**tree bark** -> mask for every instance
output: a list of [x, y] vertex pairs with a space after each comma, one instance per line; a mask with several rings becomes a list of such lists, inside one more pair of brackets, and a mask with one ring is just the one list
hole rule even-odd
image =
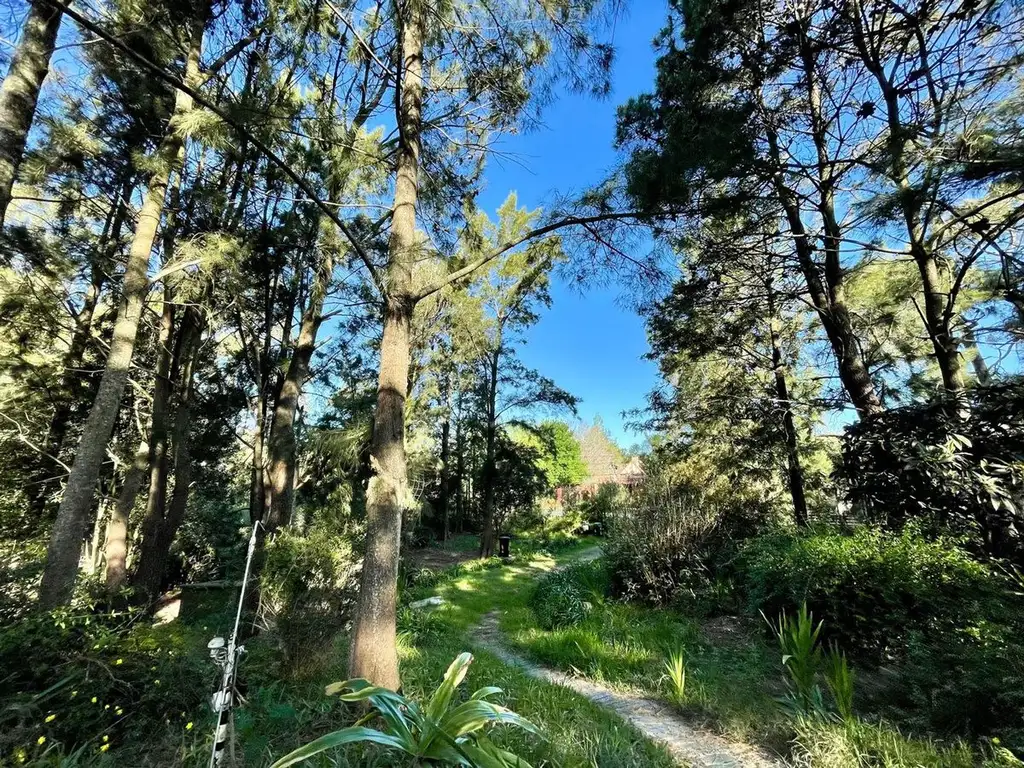
[[450, 523], [451, 445], [450, 433], [451, 417], [451, 387], [449, 378], [446, 374], [444, 381], [443, 399], [444, 403], [444, 418], [442, 424], [440, 458], [441, 462], [440, 475], [439, 503], [441, 515], [442, 529], [442, 542], [447, 541], [450, 535]]
[[840, 379], [847, 394], [860, 416], [872, 415], [883, 410], [866, 365], [848, 310], [836, 285], [842, 279], [837, 260], [831, 269], [825, 269], [825, 278], [833, 283], [831, 291], [823, 279], [812, 253], [811, 244], [802, 220], [799, 202], [792, 190], [785, 184], [776, 131], [768, 124], [766, 130], [771, 158], [775, 169], [773, 182], [792, 234], [799, 266], [807, 285], [811, 300], [834, 353]]
[[151, 596], [158, 594], [162, 586], [170, 551], [177, 533], [184, 519], [191, 487], [192, 468], [190, 429], [191, 425], [195, 366], [199, 351], [203, 323], [195, 310], [189, 310], [183, 325], [181, 349], [178, 356], [181, 361], [180, 375], [174, 378], [179, 382], [176, 403], [172, 446], [174, 474], [174, 488], [165, 514], [154, 531], [152, 543], [141, 552], [138, 571], [140, 586]]
[[456, 478], [456, 514], [458, 531], [462, 534], [465, 518], [465, 494], [464, 490], [465, 470], [465, 452], [462, 427], [461, 410], [461, 392], [458, 399], [459, 404], [458, 411], [455, 421]]
[[373, 474], [367, 491], [367, 532], [360, 591], [350, 652], [350, 676], [364, 678], [376, 685], [395, 690], [400, 686], [395, 632], [398, 566], [402, 510], [406, 495], [407, 477], [404, 413], [410, 367], [410, 327], [414, 306], [412, 274], [419, 249], [416, 227], [423, 96], [423, 51], [426, 27], [425, 11], [420, 2], [397, 5], [402, 41], [402, 82], [398, 90], [399, 146], [387, 274], [384, 288], [384, 314], [378, 390], [371, 447], [371, 467]]
[[269, 442], [271, 490], [267, 531], [271, 532], [290, 522], [294, 511], [294, 496], [296, 473], [296, 444], [294, 424], [303, 386], [309, 373], [311, 359], [315, 349], [317, 333], [323, 318], [323, 307], [333, 268], [333, 261], [330, 248], [325, 248], [300, 325], [299, 335], [275, 405]]
[[772, 285], [769, 280], [767, 287], [770, 334], [773, 373], [777, 399], [782, 412], [783, 429], [787, 452], [787, 470], [789, 485], [794, 511], [794, 520], [798, 527], [808, 526], [808, 515], [804, 485], [804, 478], [798, 450], [798, 439], [786, 375], [786, 368], [783, 358], [778, 329], [778, 321]]
[[[46, 564], [40, 589], [40, 607], [49, 609], [69, 602], [73, 593], [83, 538], [107, 444], [116, 420], [134, 351], [139, 323], [148, 289], [148, 264], [159, 226], [170, 176], [181, 159], [184, 140], [174, 124], [175, 120], [192, 109], [192, 97], [178, 90], [171, 122], [157, 151], [156, 168], [151, 175], [145, 199], [139, 215], [126, 268], [122, 300], [118, 310], [106, 365], [93, 405], [85, 423], [48, 547]], [[203, 9], [194, 21], [185, 72], [185, 82], [196, 83], [200, 75], [200, 57], [203, 31], [210, 8], [203, 3]]]
[[62, 361], [63, 370], [58, 398], [47, 431], [45, 450], [48, 456], [40, 456], [29, 490], [29, 504], [34, 516], [42, 518], [46, 510], [47, 488], [51, 482], [63, 477], [63, 467], [48, 457], [59, 457], [72, 419], [74, 405], [85, 398], [87, 377], [81, 369], [92, 335], [97, 309], [109, 266], [115, 254], [121, 231], [127, 212], [127, 201], [131, 185], [130, 181], [126, 181], [115, 197], [108, 214], [97, 250], [91, 258], [90, 280], [81, 307], [74, 317], [74, 329], [68, 349]]
[[127, 575], [128, 531], [130, 515], [146, 475], [150, 454], [147, 436], [143, 435], [132, 465], [126, 474], [117, 500], [111, 513], [107, 528], [104, 547], [105, 573], [106, 588], [110, 592], [116, 592], [124, 585]]
[[967, 327], [964, 332], [964, 345], [972, 354], [971, 363], [978, 383], [984, 386], [990, 384], [992, 380], [991, 372], [983, 355], [977, 343], [973, 328]]
[[62, 13], [44, 0], [36, 0], [31, 5], [21, 31], [21, 38], [15, 50], [8, 72], [0, 86], [0, 228], [4, 223], [7, 211], [12, 199], [13, 188], [24, 153], [28, 136], [33, 123], [40, 91], [46, 77], [62, 18]]
[[[940, 263], [940, 257], [926, 238], [925, 232], [933, 206], [928, 205], [928, 190], [911, 182], [905, 148], [917, 130], [908, 130], [900, 114], [900, 91], [881, 60], [880, 47], [875, 46], [863, 24], [860, 0], [850, 0], [847, 9], [854, 45], [865, 67], [875, 79], [883, 98], [888, 129], [886, 144], [888, 155], [888, 176], [895, 187], [907, 234], [910, 253], [918, 267], [922, 280], [924, 300], [921, 312], [946, 391], [961, 392], [965, 386], [958, 341], [952, 332], [952, 322], [956, 297], [953, 293], [948, 272]], [[932, 102], [932, 119], [926, 121], [937, 137], [942, 125], [940, 104]]]
[[491, 354], [489, 364], [487, 389], [487, 418], [485, 438], [485, 453], [483, 471], [483, 487], [484, 522], [479, 553], [481, 558], [491, 557], [494, 553], [495, 535], [494, 525], [495, 507], [496, 462], [497, 402], [498, 375], [501, 350], [501, 336], [499, 331], [496, 348]]
[[138, 566], [132, 583], [152, 598], [159, 586], [158, 559], [160, 530], [165, 520], [169, 468], [168, 463], [168, 411], [173, 385], [170, 372], [175, 365], [173, 359], [175, 306], [173, 302], [172, 291], [168, 284], [164, 291], [164, 301], [157, 347], [157, 362], [152, 401], [152, 416], [149, 443], [149, 481], [146, 511], [140, 526]]

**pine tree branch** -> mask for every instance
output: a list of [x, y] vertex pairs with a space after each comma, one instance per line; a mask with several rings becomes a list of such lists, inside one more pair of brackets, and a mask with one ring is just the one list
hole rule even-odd
[[234, 129], [254, 146], [272, 163], [282, 170], [342, 232], [366, 267], [376, 287], [383, 293], [384, 289], [378, 270], [363, 245], [355, 236], [351, 230], [319, 196], [308, 182], [265, 143], [246, 128], [241, 123], [201, 95], [198, 91], [130, 47], [61, 0], [51, 0], [52, 5], [77, 22], [80, 26], [94, 34], [149, 71], [159, 79], [190, 96], [197, 104], [209, 110]]
[[499, 247], [493, 251], [430, 283], [418, 292], [413, 298], [417, 302], [472, 273], [511, 250], [531, 240], [571, 226], [582, 226], [605, 221], [642, 218], [645, 214], [631, 211], [629, 212], [615, 212], [583, 217], [579, 216], [570, 216], [532, 230], [521, 237]]
[[200, 81], [200, 85], [204, 84], [215, 75], [228, 63], [236, 56], [252, 43], [260, 37], [266, 29], [265, 25], [261, 24], [253, 29], [250, 33], [230, 47], [217, 59], [211, 63], [202, 76]]

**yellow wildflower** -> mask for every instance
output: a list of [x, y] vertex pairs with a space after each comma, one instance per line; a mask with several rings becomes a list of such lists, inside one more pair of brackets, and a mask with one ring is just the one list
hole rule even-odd
[[45, 718], [45, 722], [48, 723], [52, 722], [56, 717], [56, 714], [50, 714]]
[[185, 729], [188, 731], [192, 730], [194, 726], [193, 721], [192, 723], [191, 721], [186, 724]]
[[109, 750], [110, 745], [108, 743], [104, 743], [99, 749], [100, 752], [105, 752]]
[[37, 744], [40, 745], [44, 744], [46, 741], [46, 737], [44, 736], [40, 736], [37, 740]]

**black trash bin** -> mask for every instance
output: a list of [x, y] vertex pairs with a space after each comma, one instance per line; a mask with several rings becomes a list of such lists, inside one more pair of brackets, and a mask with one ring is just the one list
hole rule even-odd
[[501, 535], [499, 538], [499, 557], [505, 558], [509, 557], [511, 536], [509, 535]]

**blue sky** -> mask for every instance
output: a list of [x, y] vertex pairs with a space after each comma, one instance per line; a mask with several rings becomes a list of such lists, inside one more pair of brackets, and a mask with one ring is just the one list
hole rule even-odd
[[[668, 8], [662, 0], [646, 0], [630, 4], [628, 15], [618, 20], [614, 32], [616, 59], [612, 73], [613, 89], [609, 98], [600, 101], [585, 95], [565, 93], [543, 112], [544, 128], [502, 140], [500, 150], [516, 155], [517, 162], [492, 162], [487, 173], [487, 186], [479, 205], [492, 213], [511, 191], [517, 192], [521, 206], [538, 207], [556, 194], [578, 191], [602, 179], [617, 160], [613, 146], [616, 108], [630, 97], [653, 88], [655, 68], [652, 40], [665, 23]], [[648, 348], [642, 320], [632, 311], [618, 304], [619, 286], [591, 287], [582, 292], [557, 279], [552, 288], [553, 305], [527, 334], [520, 352], [521, 359], [582, 400], [578, 415], [589, 423], [599, 414], [612, 436], [626, 448], [642, 437], [625, 428], [622, 411], [644, 405], [646, 395], [657, 382], [656, 364], [642, 359]]]

